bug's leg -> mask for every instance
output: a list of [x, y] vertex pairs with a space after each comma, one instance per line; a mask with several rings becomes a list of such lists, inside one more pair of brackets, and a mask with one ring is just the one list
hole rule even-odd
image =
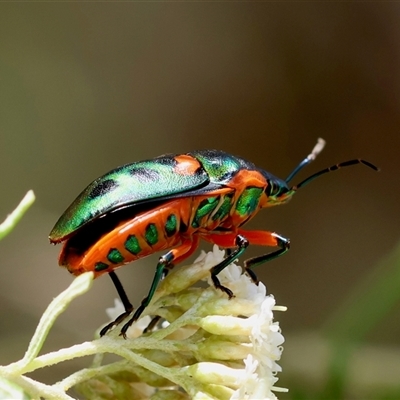
[[174, 267], [174, 261], [181, 261], [185, 258], [189, 257], [195, 250], [199, 242], [198, 236], [190, 239], [183, 240], [180, 246], [171, 250], [160, 258], [156, 267], [156, 271], [148, 294], [142, 301], [140, 305], [136, 310], [132, 318], [122, 327], [120, 335], [126, 338], [126, 333], [132, 323], [139, 319], [139, 318], [152, 299], [159, 283], [162, 279], [166, 272]]
[[246, 236], [250, 243], [251, 244], [266, 246], [270, 246], [279, 247], [276, 251], [249, 259], [244, 262], [244, 266], [245, 270], [255, 284], [259, 282], [255, 273], [251, 268], [255, 267], [259, 265], [272, 260], [286, 253], [290, 248], [290, 239], [284, 237], [278, 234], [273, 232], [263, 231], [247, 231], [239, 230], [240, 233]]
[[[193, 235], [190, 241], [191, 245], [190, 247], [186, 252], [178, 254], [179, 253], [175, 254], [174, 263], [173, 261], [174, 266], [179, 264], [188, 258], [195, 252], [199, 245], [200, 241], [200, 237], [197, 235]], [[166, 272], [168, 273], [172, 268], [171, 268]], [[180, 248], [178, 248], [174, 250], [178, 250]]]
[[100, 336], [104, 336], [113, 326], [117, 325], [129, 315], [133, 311], [133, 307], [128, 298], [122, 284], [114, 271], [110, 271], [109, 275], [112, 280], [125, 309], [125, 312], [120, 315], [113, 321], [101, 329]]
[[[287, 252], [290, 247], [290, 240], [276, 233], [267, 231], [248, 231], [239, 229], [238, 234], [248, 240], [249, 244], [264, 246], [279, 247], [279, 249], [268, 254], [265, 254], [245, 261], [244, 265], [246, 273], [248, 274], [254, 283], [258, 284], [258, 279], [255, 273], [251, 268], [271, 260]], [[231, 233], [229, 234], [211, 234], [203, 237], [204, 239], [219, 246], [233, 249], [236, 235]], [[230, 258], [231, 262], [239, 256], [234, 254], [234, 258]], [[229, 259], [229, 255], [227, 259]]]
[[[211, 271], [211, 277], [214, 284], [215, 288], [222, 290], [225, 293], [231, 298], [233, 297], [233, 292], [229, 289], [221, 285], [221, 284], [217, 276], [219, 273], [236, 259], [245, 251], [249, 244], [247, 238], [240, 234], [235, 236], [234, 242], [236, 246], [236, 250], [231, 250], [227, 257], [221, 262], [215, 266], [211, 268], [210, 273]], [[228, 235], [224, 235], [224, 241], [232, 240], [232, 235], [226, 236]], [[213, 238], [218, 235], [212, 235]], [[213, 240], [214, 243], [217, 240]]]
[[[200, 238], [197, 236], [193, 238], [192, 246], [189, 251], [188, 251], [181, 256], [174, 259], [174, 263], [168, 268], [164, 269], [163, 275], [161, 280], [165, 278], [174, 265], [176, 265], [183, 261], [189, 257], [194, 253], [198, 246]], [[161, 318], [160, 316], [157, 316], [153, 317], [148, 326], [144, 329], [143, 333], [149, 332], [152, 331], [157, 324]]]
[[226, 255], [229, 257], [232, 253], [234, 251], [230, 248], [228, 248], [224, 251], [226, 251]]
[[153, 331], [153, 330], [161, 319], [161, 317], [160, 316], [156, 316], [152, 318], [150, 322], [147, 326], [143, 331], [143, 333], [145, 333]]
[[122, 335], [126, 340], [126, 333], [129, 328], [132, 324], [132, 323], [138, 319], [150, 302], [159, 283], [161, 281], [164, 274], [165, 268], [168, 268], [173, 259], [173, 256], [170, 250], [170, 252], [160, 258], [158, 263], [156, 267], [156, 271], [148, 294], [142, 301], [140, 305], [136, 310], [132, 318], [122, 327], [120, 335]]

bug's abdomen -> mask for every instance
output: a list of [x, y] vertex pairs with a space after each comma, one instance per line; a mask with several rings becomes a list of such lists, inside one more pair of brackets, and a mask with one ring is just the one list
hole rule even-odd
[[[60, 255], [59, 263], [68, 269], [72, 274], [77, 275], [87, 271], [94, 271], [96, 277], [113, 270], [121, 266], [159, 251], [165, 250], [179, 245], [182, 239], [189, 239], [197, 234], [203, 235], [214, 231], [224, 224], [224, 221], [231, 219], [232, 208], [235, 201], [235, 193], [233, 189], [225, 188], [203, 196], [193, 196], [169, 201], [151, 210], [140, 213], [129, 220], [123, 221], [113, 229], [103, 235], [84, 250], [75, 248], [68, 239]], [[224, 227], [223, 233], [231, 232], [228, 227]]]
[[181, 225], [188, 221], [190, 210], [183, 203], [189, 199], [178, 199], [164, 204], [150, 211], [144, 212], [127, 221], [123, 222], [111, 231], [103, 235], [100, 239], [81, 254], [69, 246], [67, 241], [60, 255], [60, 265], [65, 266], [72, 274], [77, 275], [87, 271], [94, 271], [96, 277], [128, 263], [147, 256], [155, 252], [175, 246], [180, 242], [180, 233]]

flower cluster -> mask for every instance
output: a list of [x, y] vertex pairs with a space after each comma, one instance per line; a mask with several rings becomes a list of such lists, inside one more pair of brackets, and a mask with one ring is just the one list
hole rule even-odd
[[[276, 306], [273, 296], [267, 295], [264, 284], [255, 285], [234, 262], [217, 275], [222, 285], [230, 289], [235, 295], [230, 300], [224, 292], [215, 288], [210, 277], [210, 269], [224, 259], [225, 253], [215, 246], [212, 252], [203, 254], [191, 265], [176, 269], [160, 284], [150, 304], [145, 310], [142, 318], [131, 326], [127, 332], [127, 341], [119, 335], [119, 327], [115, 327], [106, 336], [46, 354], [39, 355], [49, 332], [58, 317], [76, 297], [88, 292], [93, 282], [94, 275], [91, 271], [78, 276], [67, 289], [58, 295], [50, 304], [42, 316], [23, 359], [6, 366], [0, 366], [0, 398], [8, 398], [62, 400], [74, 400], [67, 392], [73, 387], [89, 399], [133, 399], [170, 400], [189, 399], [203, 400], [212, 399], [224, 400], [233, 399], [277, 399], [273, 392], [287, 390], [273, 386], [277, 380], [276, 374], [281, 370], [277, 362], [281, 357], [283, 340], [278, 323], [273, 321], [273, 311], [285, 311], [285, 307]], [[26, 376], [30, 372], [69, 360], [94, 354], [93, 366], [78, 371], [54, 384], [45, 384]], [[33, 201], [33, 193], [29, 192], [16, 211], [12, 213], [0, 227], [0, 239], [8, 233]], [[164, 319], [164, 323], [149, 332], [142, 333], [151, 321], [151, 315], [157, 315]], [[117, 301], [115, 307], [107, 311], [112, 320], [122, 312], [122, 305]], [[199, 287], [193, 286], [202, 280], [208, 282], [208, 286]], [[118, 359], [107, 359], [106, 354], [118, 355]]]
[[[225, 253], [215, 246], [212, 252], [204, 253], [191, 265], [173, 270], [160, 285], [152, 301], [140, 320], [129, 328], [126, 341], [119, 334], [119, 327], [115, 328], [104, 337], [96, 340], [102, 349], [100, 353], [110, 352], [121, 356], [122, 360], [107, 363], [103, 355], [97, 355], [92, 367], [86, 370], [91, 379], [82, 380], [76, 388], [88, 398], [109, 399], [131, 398], [140, 399], [233, 399], [276, 399], [274, 392], [286, 390], [273, 386], [278, 379], [275, 375], [282, 370], [277, 362], [280, 358], [284, 340], [277, 322], [273, 322], [273, 311], [285, 311], [285, 307], [276, 306], [274, 297], [266, 294], [266, 288], [262, 283], [255, 285], [239, 266], [233, 263], [218, 275], [222, 285], [229, 288], [235, 294], [232, 299], [212, 285], [209, 270], [224, 259]], [[159, 315], [166, 321], [152, 332], [142, 333], [151, 320], [150, 315]], [[116, 301], [115, 307], [106, 311], [112, 320], [123, 311], [120, 302]], [[202, 280], [208, 281], [208, 287], [192, 286]]]

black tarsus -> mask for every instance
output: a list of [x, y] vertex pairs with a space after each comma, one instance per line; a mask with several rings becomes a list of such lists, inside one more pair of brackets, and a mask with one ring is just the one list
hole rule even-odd
[[125, 319], [133, 311], [133, 307], [128, 298], [122, 284], [114, 271], [110, 271], [109, 275], [113, 282], [119, 296], [124, 306], [125, 312], [119, 315], [115, 320], [103, 327], [100, 332], [100, 336], [104, 336], [111, 328], [117, 325]]

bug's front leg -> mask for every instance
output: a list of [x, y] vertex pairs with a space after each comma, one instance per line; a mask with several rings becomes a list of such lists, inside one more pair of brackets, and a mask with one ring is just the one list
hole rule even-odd
[[[251, 268], [272, 260], [282, 255], [288, 251], [290, 247], [290, 240], [276, 233], [267, 231], [248, 231], [239, 229], [237, 234], [211, 234], [204, 237], [204, 239], [219, 246], [230, 249], [237, 247], [237, 250], [230, 253], [226, 259], [211, 270], [213, 281], [216, 287], [221, 288], [216, 275], [243, 253], [248, 244], [251, 244], [264, 246], [279, 247], [276, 251], [249, 259], [244, 262], [244, 267], [246, 272], [250, 277], [254, 283], [258, 284], [258, 279], [255, 273]], [[245, 246], [242, 242], [243, 240], [248, 241]], [[221, 289], [227, 293], [224, 289]]]
[[246, 272], [250, 276], [254, 283], [258, 285], [259, 281], [255, 273], [252, 268], [272, 260], [286, 253], [290, 248], [290, 239], [284, 237], [274, 232], [262, 231], [247, 231], [239, 230], [240, 234], [245, 235], [251, 244], [259, 245], [264, 246], [270, 246], [279, 247], [279, 249], [273, 252], [254, 257], [244, 261], [244, 267]]
[[245, 251], [249, 244], [247, 238], [239, 234], [235, 237], [235, 241], [236, 249], [230, 252], [226, 258], [221, 262], [215, 266], [211, 268], [210, 273], [211, 271], [211, 277], [214, 284], [215, 288], [222, 290], [225, 293], [231, 298], [234, 296], [233, 292], [229, 289], [223, 286], [220, 282], [217, 276], [220, 272], [224, 269], [236, 259]]

